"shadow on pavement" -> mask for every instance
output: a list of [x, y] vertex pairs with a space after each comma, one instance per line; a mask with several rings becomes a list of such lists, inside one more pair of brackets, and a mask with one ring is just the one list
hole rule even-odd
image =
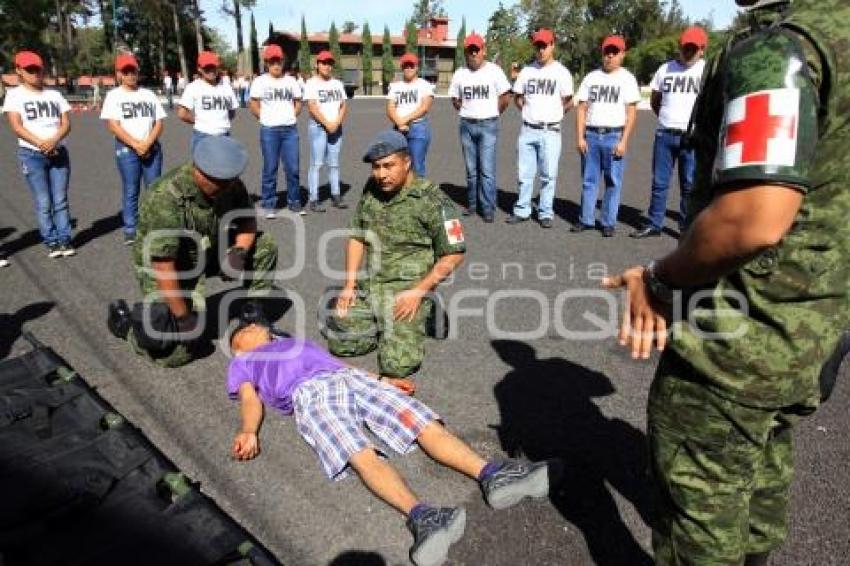
[[44, 301], [30, 304], [11, 314], [5, 313], [0, 313], [0, 360], [7, 357], [13, 345], [21, 336], [24, 325], [29, 322], [45, 315], [53, 309], [56, 303]]
[[123, 221], [119, 215], [111, 215], [95, 221], [87, 228], [78, 232], [73, 241], [76, 247], [82, 247], [94, 240], [106, 235], [122, 227]]
[[346, 551], [335, 558], [330, 562], [328, 566], [386, 566], [387, 563], [382, 556], [374, 552], [362, 551]]
[[[230, 288], [206, 297], [206, 308], [208, 315], [204, 336], [210, 340], [222, 338], [230, 321], [238, 317], [246, 299], [238, 299], [229, 304], [226, 320], [220, 320], [219, 313], [220, 308], [230, 292], [235, 291], [242, 292], [241, 288]], [[274, 323], [283, 318], [293, 305], [292, 301], [283, 297], [269, 297], [256, 299], [261, 303], [265, 316], [270, 322]]]
[[[41, 238], [38, 230], [32, 229], [20, 234], [14, 239], [2, 244], [2, 252], [9, 256], [12, 256], [30, 247], [35, 246], [41, 243]], [[14, 228], [6, 228], [9, 232], [5, 235], [9, 235], [14, 232]]]
[[617, 491], [634, 506], [647, 524], [651, 524], [646, 437], [642, 432], [627, 422], [604, 415], [592, 399], [612, 395], [616, 390], [605, 375], [561, 358], [538, 359], [534, 348], [523, 342], [495, 339], [490, 343], [501, 359], [514, 368], [493, 388], [502, 422], [497, 428], [502, 447], [511, 456], [523, 456], [532, 460], [559, 459], [563, 466], [561, 477], [550, 489], [550, 499], [562, 516], [581, 530], [595, 563], [601, 565], [636, 565], [651, 564], [652, 560], [634, 538], [621, 516], [608, 486]]

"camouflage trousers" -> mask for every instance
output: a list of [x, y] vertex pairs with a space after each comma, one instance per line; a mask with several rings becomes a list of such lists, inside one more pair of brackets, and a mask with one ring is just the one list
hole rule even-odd
[[[243, 285], [249, 292], [257, 292], [257, 296], [262, 296], [262, 291], [272, 290], [277, 262], [278, 250], [273, 238], [267, 234], [259, 234], [253, 247], [246, 259], [246, 271], [253, 271], [252, 277], [243, 281]], [[192, 348], [188, 344], [178, 343], [171, 349], [161, 352], [151, 352], [141, 347], [130, 329], [127, 339], [133, 351], [158, 365], [171, 368], [185, 365], [194, 359]], [[181, 281], [181, 288], [190, 293], [189, 301], [193, 310], [198, 311], [206, 309], [204, 288], [206, 277], [220, 273], [221, 269], [214, 252], [210, 254], [204, 273]], [[156, 283], [152, 276], [137, 268], [137, 275], [142, 291], [148, 300], [157, 300], [157, 290]], [[178, 265], [178, 270], [188, 271], [192, 267]]]
[[379, 371], [383, 376], [405, 377], [414, 373], [421, 365], [424, 358], [424, 345], [426, 334], [426, 322], [433, 308], [432, 300], [424, 297], [413, 320], [409, 322], [393, 320], [394, 296], [408, 288], [407, 285], [374, 285], [367, 290], [363, 289], [345, 317], [341, 318], [332, 313], [328, 318], [326, 335], [329, 351], [336, 356], [347, 357], [364, 355], [377, 348]]
[[801, 417], [791, 407], [768, 410], [741, 405], [714, 393], [696, 372], [674, 354], [668, 352], [663, 356], [651, 388], [648, 409], [648, 429], [651, 467], [659, 517], [652, 537], [656, 565], [741, 565], [747, 554], [765, 553], [779, 546], [787, 535], [787, 519], [793, 470], [792, 445], [792, 427]]

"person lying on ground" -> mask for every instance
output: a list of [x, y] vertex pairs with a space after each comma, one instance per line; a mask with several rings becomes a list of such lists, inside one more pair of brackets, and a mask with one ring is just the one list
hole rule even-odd
[[545, 462], [532, 463], [519, 460], [485, 460], [443, 426], [438, 415], [427, 406], [373, 375], [343, 363], [309, 340], [276, 336], [262, 323], [241, 324], [231, 335], [231, 347], [235, 357], [230, 361], [227, 383], [228, 395], [240, 402], [241, 426], [233, 441], [232, 454], [237, 460], [249, 460], [261, 453], [258, 433], [266, 404], [288, 415], [294, 413], [299, 433], [315, 451], [328, 478], [338, 480], [346, 477], [352, 469], [375, 495], [405, 515], [414, 540], [409, 554], [415, 565], [439, 565], [447, 558], [449, 547], [460, 539], [464, 532], [466, 516], [463, 507], [437, 507], [424, 502], [416, 496], [394, 467], [381, 457], [379, 450], [364, 432], [366, 427], [387, 446], [401, 454], [411, 452], [417, 443], [434, 460], [478, 481], [487, 504], [496, 509], [508, 508], [527, 497], [542, 498], [549, 493], [549, 465]]

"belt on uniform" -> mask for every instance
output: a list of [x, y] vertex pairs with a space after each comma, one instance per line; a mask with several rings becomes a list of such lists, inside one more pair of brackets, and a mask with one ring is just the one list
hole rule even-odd
[[664, 133], [681, 136], [685, 134], [687, 130], [672, 128], [658, 128], [658, 131]]
[[462, 117], [461, 119], [468, 122], [473, 123], [479, 123], [486, 122], [499, 119], [497, 118], [499, 117], [481, 118], [483, 119], [475, 118]]
[[539, 123], [534, 123], [523, 121], [524, 125], [530, 128], [538, 130], [549, 130], [559, 132], [561, 128], [560, 122], [546, 123], [541, 122]]
[[587, 130], [595, 133], [604, 134], [623, 131], [624, 127], [599, 127], [587, 126], [586, 129]]

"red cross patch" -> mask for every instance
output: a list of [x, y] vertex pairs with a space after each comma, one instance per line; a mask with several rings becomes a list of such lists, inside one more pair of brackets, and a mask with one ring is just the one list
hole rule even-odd
[[444, 221], [444, 230], [445, 230], [448, 242], [451, 245], [459, 244], [464, 242], [464, 235], [461, 222], [457, 219], [453, 219]]
[[794, 166], [796, 162], [800, 91], [794, 87], [759, 91], [736, 98], [727, 104], [725, 115], [725, 142], [722, 149], [720, 169], [727, 169], [751, 165], [784, 166]]

